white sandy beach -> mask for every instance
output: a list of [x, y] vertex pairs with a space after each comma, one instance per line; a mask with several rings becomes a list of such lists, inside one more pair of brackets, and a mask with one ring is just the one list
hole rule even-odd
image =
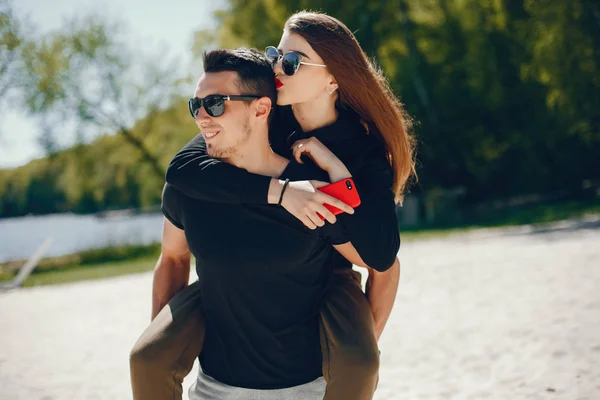
[[[402, 266], [401, 283], [394, 311], [380, 342], [382, 357], [380, 382], [376, 399], [420, 400], [529, 399], [600, 400], [600, 215], [585, 219], [554, 224], [551, 229], [535, 230], [530, 227], [478, 231], [439, 239], [403, 243], [400, 256]], [[128, 356], [130, 348], [149, 321], [152, 274], [146, 273], [104, 280], [17, 290], [0, 294], [0, 400], [130, 399]], [[190, 375], [185, 382], [187, 389], [195, 377]]]

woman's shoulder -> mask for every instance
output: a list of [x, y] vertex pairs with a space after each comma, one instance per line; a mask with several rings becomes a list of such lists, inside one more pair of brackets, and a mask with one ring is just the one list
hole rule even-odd
[[343, 116], [346, 120], [344, 126], [345, 133], [344, 136], [348, 146], [344, 146], [358, 153], [367, 153], [371, 156], [386, 158], [386, 146], [384, 140], [375, 126], [368, 123], [357, 114], [353, 112], [354, 113]]

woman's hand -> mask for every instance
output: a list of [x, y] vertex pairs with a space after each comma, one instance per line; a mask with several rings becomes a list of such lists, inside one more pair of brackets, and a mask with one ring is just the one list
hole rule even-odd
[[310, 229], [315, 229], [324, 225], [325, 221], [323, 221], [319, 215], [323, 216], [326, 220], [332, 224], [336, 222], [336, 216], [323, 205], [328, 204], [344, 211], [350, 214], [354, 213], [354, 209], [341, 201], [316, 189], [330, 184], [326, 182], [316, 181], [298, 181], [296, 182], [290, 182], [283, 195], [282, 201], [281, 205], [290, 213], [300, 220]]
[[299, 140], [292, 145], [293, 155], [297, 162], [302, 163], [301, 156], [305, 155], [311, 158], [318, 166], [329, 174], [331, 182], [336, 182], [342, 179], [350, 178], [351, 174], [344, 164], [340, 161], [338, 157], [327, 148], [324, 144], [312, 136], [311, 138]]

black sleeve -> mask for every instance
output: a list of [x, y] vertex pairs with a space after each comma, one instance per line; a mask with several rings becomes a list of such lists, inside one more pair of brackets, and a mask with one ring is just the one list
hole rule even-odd
[[338, 245], [350, 242], [350, 238], [344, 228], [344, 224], [335, 223], [337, 224], [331, 224], [326, 221], [323, 227], [319, 228], [322, 236], [329, 244], [334, 245]]
[[174, 187], [166, 183], [163, 188], [161, 206], [161, 210], [164, 216], [174, 225], [178, 228], [183, 230], [184, 228], [182, 214], [183, 216], [183, 212], [181, 200], [181, 193], [177, 191]]
[[166, 174], [166, 181], [187, 196], [202, 200], [220, 203], [239, 204], [243, 203], [250, 204], [268, 204], [268, 191], [271, 179], [270, 177], [250, 173], [245, 170], [211, 157], [207, 153], [204, 139], [200, 133], [181, 150], [175, 156], [168, 167]]
[[381, 149], [377, 148], [365, 155], [359, 169], [351, 172], [361, 199], [361, 203], [352, 215], [344, 213], [339, 215], [337, 224], [342, 223], [348, 237], [365, 263], [370, 267], [381, 272], [390, 268], [394, 262], [400, 247], [400, 238], [393, 189], [393, 171]]

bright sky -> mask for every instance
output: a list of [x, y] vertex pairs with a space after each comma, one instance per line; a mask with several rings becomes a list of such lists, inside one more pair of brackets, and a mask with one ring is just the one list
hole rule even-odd
[[[78, 15], [95, 12], [108, 16], [110, 20], [122, 21], [132, 36], [130, 40], [134, 43], [138, 41], [155, 44], [160, 48], [169, 48], [171, 56], [176, 56], [187, 65], [190, 58], [193, 32], [199, 29], [209, 28], [212, 24], [212, 11], [223, 7], [225, 0], [53, 0], [18, 0], [13, 2], [18, 17], [28, 15], [30, 20], [39, 32], [44, 32], [59, 28], [63, 20]], [[10, 168], [22, 165], [35, 158], [43, 157], [43, 153], [36, 140], [40, 128], [20, 110], [3, 110], [3, 114], [0, 118], [0, 129], [2, 136], [0, 143], [0, 168]]]

